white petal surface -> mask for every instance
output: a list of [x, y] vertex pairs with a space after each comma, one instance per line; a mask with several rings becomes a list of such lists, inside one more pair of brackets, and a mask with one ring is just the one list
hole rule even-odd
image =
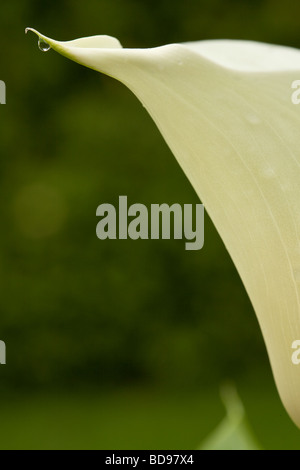
[[243, 41], [206, 41], [195, 43], [175, 44], [152, 49], [123, 49], [116, 39], [104, 35], [67, 42], [58, 42], [36, 33], [56, 51], [81, 64], [114, 77], [128, 86], [146, 107], [205, 206], [221, 236], [240, 274], [254, 307], [264, 336], [277, 386], [284, 405], [295, 423], [300, 427], [300, 366], [292, 363], [292, 343], [300, 337], [300, 108], [292, 103], [292, 82], [300, 78], [300, 51], [290, 48]]

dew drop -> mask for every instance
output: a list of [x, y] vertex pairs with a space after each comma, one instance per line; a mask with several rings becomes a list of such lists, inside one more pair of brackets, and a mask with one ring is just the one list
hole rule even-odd
[[253, 125], [257, 125], [261, 123], [261, 121], [260, 117], [253, 113], [250, 113], [245, 116], [247, 121], [251, 124]]
[[39, 49], [43, 52], [46, 52], [50, 50], [51, 48], [51, 46], [45, 41], [41, 38], [39, 38], [38, 45]]
[[266, 179], [271, 179], [275, 177], [276, 175], [275, 169], [270, 166], [267, 166], [261, 169], [261, 176]]
[[293, 274], [295, 282], [298, 282], [299, 284], [300, 280], [300, 269], [298, 268], [297, 268], [293, 270]]

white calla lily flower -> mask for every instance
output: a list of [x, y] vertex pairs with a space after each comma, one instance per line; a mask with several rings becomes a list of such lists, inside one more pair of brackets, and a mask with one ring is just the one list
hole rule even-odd
[[280, 396], [291, 417], [300, 428], [300, 366], [294, 346], [300, 339], [300, 110], [292, 101], [293, 85], [300, 79], [300, 51], [290, 48], [253, 42], [221, 40], [169, 45], [150, 49], [123, 49], [118, 40], [108, 36], [98, 36], [66, 42], [54, 41], [33, 30], [39, 36], [42, 50], [50, 47], [71, 60], [120, 80], [138, 97], [151, 115], [179, 163], [204, 204], [236, 266], [254, 307], [263, 333]]

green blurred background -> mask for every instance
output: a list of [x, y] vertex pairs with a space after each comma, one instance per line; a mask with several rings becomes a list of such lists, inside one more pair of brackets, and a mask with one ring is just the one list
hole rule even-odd
[[1, 2], [0, 29], [0, 78], [7, 84], [7, 105], [0, 108], [0, 205], [1, 217], [0, 246], [0, 338], [7, 344], [7, 366], [0, 366], [0, 449], [41, 448], [158, 449], [195, 448], [222, 418], [224, 413], [218, 394], [220, 384], [229, 379], [235, 382], [246, 408], [251, 426], [263, 448], [300, 449], [300, 433], [288, 418], [277, 396], [265, 348], [255, 315], [238, 275], [217, 233], [206, 214], [205, 247], [199, 252], [185, 252], [184, 241], [99, 241], [96, 237], [96, 207], [105, 202], [117, 205], [119, 195], [127, 195], [129, 204], [136, 203], [199, 203], [198, 198], [145, 110], [132, 94], [118, 82], [72, 63], [52, 52], [45, 54], [39, 52], [34, 35], [24, 36], [24, 27], [31, 26], [54, 38], [64, 40], [97, 34], [116, 36], [125, 47], [153, 47], [169, 43], [218, 38], [249, 39], [300, 47], [299, 4], [291, 1], [267, 0], [185, 0], [82, 0], [42, 2], [35, 0]]

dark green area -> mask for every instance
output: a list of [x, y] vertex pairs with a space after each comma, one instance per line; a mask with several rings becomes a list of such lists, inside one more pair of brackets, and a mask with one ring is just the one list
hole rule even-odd
[[[1, 449], [9, 450], [20, 449], [71, 449], [138, 450], [142, 449], [155, 450], [194, 450], [218, 424], [225, 413], [220, 401], [217, 390], [197, 392], [193, 390], [181, 392], [174, 390], [159, 392], [150, 388], [146, 389], [134, 388], [118, 388], [109, 393], [86, 389], [84, 393], [59, 391], [50, 395], [33, 393], [6, 398], [0, 405], [1, 423]], [[270, 450], [299, 450], [299, 431], [291, 422], [285, 413], [273, 387], [265, 387], [259, 391], [248, 384], [246, 388], [240, 384], [241, 396], [250, 415], [248, 421], [263, 449]]]
[[[197, 446], [222, 416], [222, 408], [214, 412], [217, 401], [209, 400], [210, 393], [216, 394], [220, 383], [227, 378], [252, 384], [249, 392], [250, 415], [256, 422], [255, 430], [262, 444], [280, 447], [276, 413], [284, 413], [279, 403], [268, 413], [265, 406], [276, 394], [261, 333], [248, 297], [223, 244], [206, 215], [205, 247], [199, 252], [185, 252], [183, 241], [99, 241], [96, 237], [96, 207], [105, 202], [117, 205], [118, 195], [127, 195], [129, 203], [194, 203], [200, 202], [145, 110], [133, 95], [120, 83], [70, 62], [52, 52], [44, 54], [38, 50], [35, 36], [24, 36], [25, 26], [31, 26], [54, 38], [65, 40], [96, 34], [106, 34], [117, 37], [125, 47], [151, 47], [173, 42], [218, 38], [249, 39], [300, 47], [299, 4], [289, 1], [238, 0], [232, 1], [123, 0], [21, 1], [11, 0], [0, 5], [0, 78], [7, 84], [7, 105], [0, 108], [0, 338], [7, 343], [7, 366], [0, 366], [1, 426], [10, 426], [11, 431], [0, 437], [0, 447], [22, 447], [22, 435], [15, 434], [18, 420], [26, 421], [31, 431], [21, 428], [26, 435], [23, 447], [113, 447], [115, 437], [116, 447], [139, 446]], [[121, 415], [119, 431], [103, 442], [102, 410], [107, 427], [110, 409], [114, 420]], [[163, 441], [158, 431], [164, 422], [164, 432], [171, 434], [177, 405], [182, 436]], [[43, 436], [43, 421], [63, 419], [62, 434], [50, 431]], [[88, 416], [95, 414], [86, 439], [71, 429], [79, 413], [78, 423], [88, 427]], [[164, 391], [157, 405], [150, 406], [145, 398], [153, 388]], [[130, 386], [130, 414], [119, 391]], [[131, 437], [126, 419], [141, 416]], [[44, 391], [55, 396], [45, 410]], [[285, 430], [293, 426], [286, 417], [280, 422]], [[264, 401], [258, 400], [263, 384], [267, 384]], [[18, 408], [10, 398], [6, 408], [6, 397], [11, 394], [18, 403]], [[91, 403], [87, 403], [87, 389], [93, 391]], [[257, 393], [258, 412], [250, 392]], [[175, 389], [183, 398], [172, 398]], [[149, 439], [148, 433], [155, 433], [156, 439]], [[140, 442], [133, 440], [141, 432]], [[168, 391], [173, 405], [167, 402]]]

